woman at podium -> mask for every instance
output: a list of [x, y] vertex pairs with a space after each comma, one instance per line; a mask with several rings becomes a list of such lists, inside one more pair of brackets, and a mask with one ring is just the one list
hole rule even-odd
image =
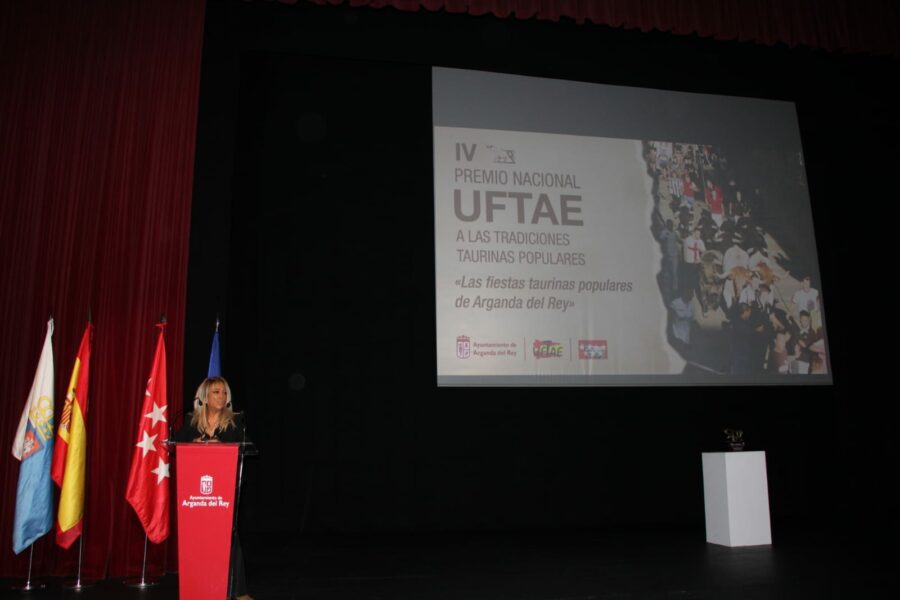
[[[235, 443], [247, 441], [242, 414], [233, 412], [231, 391], [227, 381], [222, 377], [218, 376], [205, 379], [198, 388], [194, 400], [194, 412], [185, 417], [185, 423], [175, 436], [176, 442], [214, 442]], [[229, 577], [230, 596], [241, 600], [253, 600], [247, 593], [242, 552], [236, 530], [232, 536], [231, 563]]]
[[176, 442], [245, 442], [245, 433], [242, 414], [233, 412], [230, 387], [224, 377], [213, 377], [205, 380], [200, 384], [194, 399], [194, 411], [186, 417], [184, 425], [176, 436]]

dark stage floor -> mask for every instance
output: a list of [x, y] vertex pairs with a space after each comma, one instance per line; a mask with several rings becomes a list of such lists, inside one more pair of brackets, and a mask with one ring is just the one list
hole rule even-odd
[[[821, 533], [799, 532], [777, 535], [774, 546], [730, 549], [705, 544], [702, 531], [620, 531], [558, 534], [462, 534], [403, 536], [302, 536], [291, 540], [278, 536], [244, 535], [250, 593], [257, 599], [351, 600], [384, 599], [421, 600], [466, 600], [713, 599], [748, 600], [779, 598], [899, 598], [897, 554], [867, 543], [841, 541]], [[50, 580], [46, 590], [28, 593], [9, 592], [8, 581], [3, 581], [6, 597], [39, 599], [80, 598], [85, 600], [128, 599], [174, 600], [177, 596], [177, 578], [171, 574], [157, 587], [140, 592], [112, 579], [78, 593], [60, 588], [59, 582]]]

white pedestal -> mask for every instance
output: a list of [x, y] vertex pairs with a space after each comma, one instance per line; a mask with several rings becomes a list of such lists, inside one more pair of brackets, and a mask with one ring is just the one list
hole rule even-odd
[[765, 453], [761, 451], [749, 452], [732, 452], [702, 453], [707, 542], [732, 547], [771, 544], [771, 533]]

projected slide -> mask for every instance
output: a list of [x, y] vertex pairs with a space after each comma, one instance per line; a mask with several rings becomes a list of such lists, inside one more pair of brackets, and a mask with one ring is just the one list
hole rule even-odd
[[676, 93], [445, 69], [433, 70], [437, 359], [439, 385], [596, 385], [830, 383], [823, 308], [809, 202], [794, 108], [791, 103]]

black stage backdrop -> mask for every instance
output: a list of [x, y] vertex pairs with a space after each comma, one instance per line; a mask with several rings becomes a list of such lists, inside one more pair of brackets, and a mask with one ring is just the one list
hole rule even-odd
[[[185, 400], [205, 373], [213, 321], [221, 315], [224, 370], [262, 454], [249, 464], [242, 513], [244, 530], [309, 532], [553, 529], [670, 525], [704, 528], [700, 452], [724, 449], [723, 427], [743, 428], [750, 448], [767, 450], [774, 538], [782, 526], [837, 527], [851, 533], [900, 528], [888, 486], [898, 458], [892, 422], [898, 411], [881, 389], [889, 385], [897, 316], [886, 287], [892, 276], [885, 258], [892, 254], [896, 191], [892, 186], [900, 131], [899, 100], [886, 89], [898, 79], [898, 61], [614, 30], [607, 27], [359, 8], [211, 1], [207, 14], [191, 248]], [[793, 100], [797, 103], [816, 227], [835, 381], [834, 387], [510, 389], [438, 389], [435, 385], [433, 228], [430, 65], [481, 69], [613, 84]]]

